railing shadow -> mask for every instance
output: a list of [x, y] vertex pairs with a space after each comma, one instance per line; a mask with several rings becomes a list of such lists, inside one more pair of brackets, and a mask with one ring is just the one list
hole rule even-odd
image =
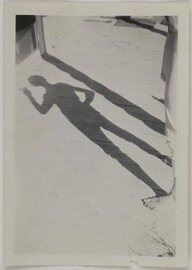
[[[134, 25], [135, 25], [144, 29], [146, 29], [152, 32], [162, 35], [166, 37], [167, 36], [167, 32], [159, 29], [154, 28], [154, 26], [152, 25], [146, 24], [140, 21], [135, 20], [133, 19], [129, 16], [116, 16], [116, 19], [118, 19]], [[118, 26], [118, 23], [114, 24], [117, 26]]]

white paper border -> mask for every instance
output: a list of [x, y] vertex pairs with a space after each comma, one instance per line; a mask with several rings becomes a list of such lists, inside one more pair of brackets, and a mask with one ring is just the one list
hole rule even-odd
[[[188, 104], [189, 100], [189, 18], [189, 8], [187, 3], [106, 3], [100, 2], [96, 3], [58, 2], [27, 2], [9, 2], [4, 4], [4, 113], [5, 117], [4, 122], [4, 203], [4, 263], [7, 265], [85, 265], [130, 266], [130, 260], [137, 262], [140, 266], [183, 267], [187, 266], [188, 258], [188, 183], [188, 120], [189, 108]], [[75, 256], [61, 255], [43, 255], [39, 256], [35, 255], [14, 255], [14, 197], [15, 193], [14, 178], [15, 173], [14, 166], [15, 155], [14, 150], [15, 145], [14, 140], [14, 127], [15, 123], [14, 119], [15, 103], [14, 95], [15, 91], [15, 22], [15, 15], [23, 15], [53, 15], [88, 16], [99, 16], [103, 15], [108, 16], [119, 15], [156, 16], [173, 15], [178, 16], [179, 20], [179, 32], [178, 83], [178, 125], [177, 148], [177, 164], [180, 164], [177, 168], [177, 236], [176, 241], [177, 245], [176, 257], [171, 258], [145, 257], [109, 256], [85, 256], [79, 255]]]

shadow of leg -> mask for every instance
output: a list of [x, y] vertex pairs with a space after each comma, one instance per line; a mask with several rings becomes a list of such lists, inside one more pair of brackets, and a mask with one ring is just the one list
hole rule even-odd
[[104, 118], [101, 124], [102, 127], [107, 130], [121, 138], [136, 145], [138, 147], [149, 154], [154, 156], [161, 160], [164, 163], [170, 166], [171, 166], [171, 162], [168, 162], [169, 158], [164, 155], [163, 155], [153, 147], [141, 139], [140, 139], [134, 135], [123, 129], [115, 125], [111, 122]]
[[110, 156], [116, 160], [125, 168], [129, 171], [140, 180], [146, 184], [146, 185], [152, 189], [157, 197], [167, 195], [167, 192], [165, 191], [150, 178], [137, 163], [120, 150], [117, 146], [113, 144], [113, 142], [109, 140], [106, 136], [101, 130], [99, 126], [95, 125], [86, 125], [82, 126], [82, 125], [78, 127], [85, 135], [102, 149], [106, 154]]

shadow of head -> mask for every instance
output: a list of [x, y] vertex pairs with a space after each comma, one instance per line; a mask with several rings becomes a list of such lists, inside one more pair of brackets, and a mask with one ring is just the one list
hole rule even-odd
[[29, 83], [32, 85], [37, 87], [38, 86], [44, 86], [48, 84], [47, 80], [43, 77], [38, 75], [32, 75], [34, 76], [30, 76], [28, 79]]

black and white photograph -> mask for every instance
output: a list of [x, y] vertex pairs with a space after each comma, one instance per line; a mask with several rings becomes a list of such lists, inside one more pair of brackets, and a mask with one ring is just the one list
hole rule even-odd
[[[59, 12], [59, 6], [55, 5], [54, 13], [40, 11], [14, 12], [14, 44], [12, 44], [14, 59], [14, 77], [6, 79], [12, 81], [13, 89], [8, 91], [7, 97], [14, 93], [10, 106], [6, 97], [7, 113], [11, 113], [12, 129], [8, 123], [5, 151], [6, 170], [10, 172], [8, 168], [11, 153], [14, 170], [14, 178], [7, 172], [7, 176], [13, 184], [10, 196], [7, 189], [5, 200], [14, 213], [11, 218], [12, 225], [13, 243], [4, 245], [11, 248], [14, 259], [7, 255], [7, 264], [46, 264], [46, 257], [59, 256], [58, 264], [74, 264], [95, 265], [129, 265], [130, 258], [134, 258], [143, 265], [172, 266], [185, 264], [185, 256], [178, 259], [176, 255], [185, 250], [186, 232], [181, 229], [186, 228], [187, 212], [187, 176], [187, 125], [188, 93], [187, 84], [180, 89], [179, 80], [188, 75], [180, 65], [187, 62], [187, 47], [183, 41], [179, 41], [180, 33], [179, 23], [187, 23], [179, 12], [171, 12], [165, 8], [163, 12], [147, 12], [146, 7], [137, 10], [138, 2], [132, 13], [128, 6], [124, 13], [113, 8], [113, 12], [99, 12], [100, 8], [96, 6], [96, 12], [79, 12], [77, 8], [68, 14]], [[90, 257], [106, 258], [100, 263]], [[184, 236], [180, 246], [178, 240], [178, 234]], [[177, 8], [185, 14], [186, 5]], [[180, 102], [181, 89], [183, 94], [182, 107]], [[8, 225], [5, 231], [7, 235], [11, 232]], [[187, 27], [182, 34], [187, 39]], [[73, 259], [60, 259], [65, 255]], [[11, 133], [13, 144], [9, 143]], [[83, 259], [74, 259], [76, 255]], [[183, 53], [182, 59], [177, 57]], [[185, 176], [181, 180], [181, 172]], [[183, 222], [180, 227], [177, 222]], [[73, 10], [74, 5], [68, 9]]]

